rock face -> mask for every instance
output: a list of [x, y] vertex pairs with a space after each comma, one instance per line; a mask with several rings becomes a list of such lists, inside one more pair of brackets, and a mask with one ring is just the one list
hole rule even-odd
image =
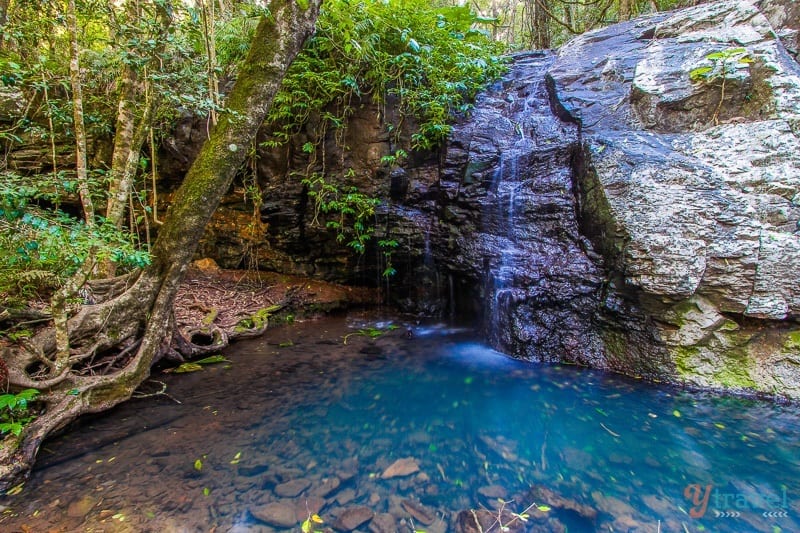
[[788, 51], [796, 58], [800, 58], [800, 4], [795, 0], [758, 0], [757, 5], [762, 12], [768, 19]]
[[606, 366], [597, 326], [598, 301], [602, 286], [602, 272], [591, 259], [591, 246], [579, 233], [575, 207], [572, 164], [578, 137], [577, 128], [552, 116], [543, 73], [555, 58], [545, 53], [531, 53], [516, 56], [511, 74], [479, 98], [469, 121], [455, 127], [448, 146], [439, 185], [435, 263], [480, 289], [487, 334], [494, 345], [507, 353], [540, 361], [571, 360], [598, 367]]
[[[602, 253], [611, 278], [629, 303], [637, 307], [654, 326], [658, 339], [643, 350], [639, 338], [635, 344], [643, 357], [669, 355], [672, 378], [705, 387], [745, 388], [800, 397], [800, 329], [796, 326], [800, 310], [800, 139], [800, 66], [789, 56], [764, 15], [750, 1], [736, 0], [712, 3], [621, 24], [581, 36], [564, 47], [547, 78], [560, 116], [580, 125], [582, 141], [579, 176], [582, 228]], [[610, 361], [630, 356], [631, 338], [603, 338]], [[689, 72], [704, 66], [721, 69], [717, 80], [691, 81]], [[742, 53], [747, 62], [732, 61], [722, 67], [723, 58]]]
[[[262, 268], [350, 283], [385, 284], [389, 300], [412, 312], [485, 317], [482, 324], [496, 347], [521, 357], [544, 361], [570, 360], [598, 367], [607, 367], [598, 330], [598, 312], [603, 273], [592, 258], [591, 244], [580, 235], [575, 204], [573, 165], [579, 128], [552, 115], [544, 74], [555, 58], [554, 54], [539, 52], [516, 55], [510, 75], [479, 97], [469, 118], [457, 125], [442, 152], [417, 154], [400, 167], [381, 164], [381, 157], [392, 152], [392, 140], [385, 131], [380, 108], [367, 102], [356, 108], [343, 143], [352, 149], [344, 154], [332, 138], [326, 144], [324, 167], [333, 175], [352, 168], [350, 179], [363, 193], [384, 198], [375, 221], [376, 236], [362, 257], [341, 245], [330, 231], [314, 223], [313, 200], [296, 174], [310, 164], [301, 147], [310, 137], [300, 133], [288, 148], [262, 153], [256, 169], [264, 199], [256, 221], [263, 227], [264, 243], [252, 259]], [[246, 250], [242, 236], [243, 220], [253, 216], [232, 198], [209, 228], [203, 250], [226, 267], [240, 266]], [[390, 258], [397, 274], [389, 280], [382, 280], [383, 258], [373, 241], [392, 238], [400, 244]]]

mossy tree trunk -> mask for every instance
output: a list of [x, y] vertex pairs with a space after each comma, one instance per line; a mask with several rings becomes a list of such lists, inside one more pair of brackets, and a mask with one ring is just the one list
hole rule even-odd
[[[154, 2], [151, 8], [158, 25], [158, 29], [154, 37], [156, 42], [155, 50], [150, 54], [151, 58], [147, 63], [136, 68], [132, 65], [124, 65], [118, 82], [120, 95], [117, 110], [106, 215], [108, 222], [118, 228], [123, 226], [125, 212], [136, 175], [141, 149], [153, 120], [159, 97], [148, 89], [148, 82], [146, 78], [147, 66], [162, 53], [172, 24], [171, 11], [166, 3]], [[142, 5], [130, 0], [126, 5], [127, 21], [134, 21], [141, 16]], [[124, 47], [124, 35], [117, 38]], [[130, 49], [130, 54], [135, 56], [136, 50]], [[105, 265], [105, 270], [109, 270], [109, 265]]]
[[176, 194], [154, 246], [152, 264], [137, 276], [95, 282], [105, 296], [101, 303], [83, 306], [68, 322], [70, 348], [67, 368], [57, 363], [55, 334], [52, 329], [40, 333], [25, 345], [2, 354], [9, 368], [9, 383], [16, 388], [34, 387], [41, 391], [39, 406], [41, 413], [17, 438], [7, 438], [0, 449], [0, 490], [5, 490], [27, 477], [42, 441], [51, 432], [63, 427], [81, 414], [103, 411], [127, 399], [147, 377], [154, 361], [169, 350], [174, 331], [172, 308], [174, 298], [206, 225], [244, 160], [249, 146], [263, 121], [287, 69], [313, 30], [321, 0], [311, 0], [300, 5], [294, 0], [272, 0], [269, 16], [261, 18], [251, 48], [226, 103], [227, 112], [222, 115]]
[[76, 145], [76, 179], [86, 225], [94, 225], [94, 208], [88, 183], [87, 158], [87, 146], [84, 117], [79, 44], [78, 40], [77, 9], [75, 0], [68, 0], [67, 4], [66, 19], [69, 34], [70, 58], [69, 68], [72, 93], [73, 117], [73, 127]]

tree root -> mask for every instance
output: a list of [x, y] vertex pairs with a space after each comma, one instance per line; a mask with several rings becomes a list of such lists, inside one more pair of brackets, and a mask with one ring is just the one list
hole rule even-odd
[[[148, 295], [155, 291], [152, 279], [144, 277], [132, 286], [125, 280], [128, 289], [107, 300], [83, 306], [66, 322], [70, 341], [70, 352], [67, 365], [61, 368], [56, 366], [57, 352], [53, 328], [45, 329], [30, 339], [0, 349], [0, 380], [7, 362], [9, 384], [13, 389], [34, 388], [41, 391], [36, 403], [39, 414], [18, 436], [10, 436], [0, 442], [0, 492], [25, 481], [44, 438], [84, 414], [102, 411], [133, 396], [140, 397], [162, 395], [172, 398], [164, 391], [136, 393], [137, 388], [148, 377], [151, 366], [162, 361], [181, 363], [220, 352], [233, 340], [260, 336], [269, 328], [269, 316], [299, 301], [295, 290], [288, 292], [284, 301], [261, 310], [256, 327], [245, 329], [238, 325], [223, 326], [205, 323], [181, 331], [176, 325], [171, 307], [160, 316], [154, 312], [147, 322], [147, 311], [158, 307]], [[162, 324], [161, 329], [153, 326], [155, 320]], [[123, 286], [116, 282], [114, 291]]]

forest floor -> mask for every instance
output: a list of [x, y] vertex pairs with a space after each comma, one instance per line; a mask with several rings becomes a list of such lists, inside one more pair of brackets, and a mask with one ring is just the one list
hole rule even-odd
[[[183, 332], [200, 330], [212, 325], [218, 327], [234, 337], [237, 326], [243, 321], [252, 320], [254, 316], [263, 321], [268, 317], [275, 322], [287, 320], [290, 316], [296, 318], [318, 316], [355, 307], [367, 307], [379, 304], [381, 300], [379, 291], [375, 289], [345, 286], [297, 276], [268, 272], [220, 269], [212, 260], [202, 260], [193, 262], [188, 270], [174, 302], [174, 311], [178, 328]], [[45, 317], [48, 301], [44, 298], [28, 302], [28, 309]], [[26, 337], [32, 335], [49, 324], [49, 320], [41, 319], [31, 321]], [[12, 342], [5, 336], [0, 336], [0, 351]], [[0, 383], [5, 382], [4, 367], [0, 358]]]
[[195, 261], [189, 269], [175, 300], [174, 308], [178, 327], [184, 330], [198, 327], [202, 324], [212, 323], [227, 331], [233, 330], [240, 321], [271, 307], [282, 306], [281, 314], [299, 316], [319, 315], [355, 307], [375, 305], [380, 302], [380, 293], [375, 289], [345, 286], [307, 278], [271, 272], [224, 270], [207, 260]]

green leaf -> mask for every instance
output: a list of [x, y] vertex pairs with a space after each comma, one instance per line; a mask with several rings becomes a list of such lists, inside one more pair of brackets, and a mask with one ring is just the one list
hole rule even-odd
[[198, 371], [202, 370], [203, 366], [200, 364], [192, 362], [184, 363], [173, 369], [168, 370], [174, 373], [186, 373]]
[[202, 470], [203, 464], [201, 460], [202, 459], [196, 459], [193, 466], [195, 470], [200, 471]]

